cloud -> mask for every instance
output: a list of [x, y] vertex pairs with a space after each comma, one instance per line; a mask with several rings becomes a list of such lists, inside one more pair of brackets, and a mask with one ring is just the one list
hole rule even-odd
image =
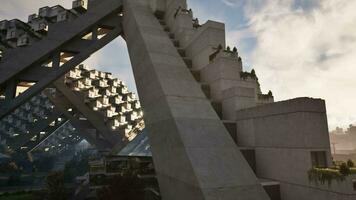
[[237, 3], [237, 1], [231, 0], [221, 0], [222, 2], [228, 6], [235, 7]]
[[135, 81], [127, 48], [126, 43], [120, 36], [94, 54], [84, 62], [86, 64], [92, 68], [94, 68], [98, 70], [112, 73], [116, 77], [123, 81], [128, 87], [130, 91], [137, 93]]
[[[356, 102], [356, 95], [355, 91], [356, 81], [354, 77], [356, 73], [356, 28], [356, 1], [342, 0], [324, 0], [317, 3], [304, 4], [301, 0], [267, 0], [257, 6], [253, 1], [247, 2], [245, 14], [249, 21], [247, 29], [232, 31], [228, 34], [228, 40], [235, 44], [246, 42], [246, 39], [253, 37], [256, 41], [255, 47], [248, 54], [249, 62], [256, 68], [264, 90], [272, 89], [277, 99], [281, 100], [301, 96], [319, 97], [326, 100], [330, 127], [332, 128], [338, 125], [346, 126], [351, 123], [356, 122], [356, 107], [352, 105]], [[241, 33], [240, 37], [234, 38]]]

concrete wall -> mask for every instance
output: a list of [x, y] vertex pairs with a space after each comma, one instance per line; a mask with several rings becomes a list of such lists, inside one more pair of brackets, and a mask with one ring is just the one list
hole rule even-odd
[[[325, 151], [327, 155], [327, 160], [329, 167], [332, 164], [325, 103], [322, 99], [299, 98], [295, 99], [256, 107], [239, 111], [236, 113], [237, 123], [237, 137], [238, 145], [244, 147], [254, 147], [256, 152], [257, 176], [261, 178], [276, 180], [281, 182], [281, 194], [283, 200], [299, 200], [304, 199], [308, 200], [337, 199], [344, 195], [334, 195], [334, 193], [342, 193], [355, 194], [352, 189], [352, 183], [349, 181], [342, 184], [334, 184], [330, 189], [326, 186], [319, 186], [309, 183], [307, 171], [312, 168], [311, 157], [311, 151]], [[326, 193], [331, 193], [329, 197]]]
[[201, 69], [209, 64], [209, 56], [217, 50], [213, 49], [221, 45], [225, 48], [225, 24], [213, 21], [208, 21], [197, 29], [195, 34], [192, 38], [190, 42], [184, 47], [186, 50], [188, 57], [192, 58], [193, 64], [193, 68], [197, 70]]
[[316, 186], [312, 184], [308, 185], [302, 185], [286, 183], [281, 182], [281, 194], [282, 200], [356, 200], [356, 194], [352, 187], [352, 179], [356, 178], [355, 176], [349, 177], [343, 183], [338, 183], [334, 182], [330, 188], [326, 185], [322, 186]]
[[243, 109], [254, 107], [256, 106], [256, 92], [255, 88], [241, 87], [233, 87], [228, 89], [224, 90], [223, 94], [222, 109], [223, 115], [223, 119], [232, 120], [236, 119], [236, 111]]

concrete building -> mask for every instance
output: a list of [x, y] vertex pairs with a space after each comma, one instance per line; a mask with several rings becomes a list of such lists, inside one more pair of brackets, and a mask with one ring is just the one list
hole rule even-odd
[[[272, 92], [262, 93], [255, 70], [244, 72], [243, 61], [236, 48], [228, 48], [225, 39], [225, 24], [213, 21], [200, 24], [185, 0], [116, 0], [94, 1], [75, 1], [71, 10], [66, 10], [59, 6], [41, 8], [38, 15], [29, 17], [31, 30], [21, 23], [0, 23], [1, 34], [0, 91], [3, 100], [0, 109], [0, 119], [53, 83], [60, 95], [53, 95], [52, 102], [69, 119], [99, 147], [110, 149], [121, 149], [133, 139], [129, 130], [134, 127], [126, 121], [142, 117], [143, 113], [134, 111], [142, 104], [145, 122], [162, 198], [166, 200], [232, 200], [236, 199], [257, 200], [273, 199], [292, 200], [350, 200], [356, 198], [355, 176], [347, 176], [343, 182], [334, 182], [329, 186], [308, 181], [308, 170], [315, 168], [325, 169], [333, 167], [331, 155], [325, 104], [322, 99], [300, 98], [275, 103]], [[135, 97], [109, 74], [86, 69], [77, 65], [121, 34], [126, 41], [141, 102], [112, 105], [123, 101], [131, 101]], [[13, 91], [17, 87], [28, 88], [18, 93]], [[117, 97], [116, 93], [123, 94], [123, 98]], [[128, 114], [120, 114], [119, 109]], [[118, 130], [121, 134], [114, 134]]]
[[345, 131], [341, 128], [336, 128], [336, 130], [330, 132], [330, 138], [332, 151], [334, 160], [339, 161], [346, 161], [350, 159], [356, 161], [356, 127], [352, 125], [350, 125]]

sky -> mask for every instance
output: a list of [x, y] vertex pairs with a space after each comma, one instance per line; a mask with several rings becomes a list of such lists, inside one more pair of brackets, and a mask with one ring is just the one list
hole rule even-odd
[[[194, 15], [203, 24], [207, 19], [226, 23], [227, 45], [237, 47], [243, 60], [245, 70], [255, 69], [264, 92], [272, 90], [276, 101], [284, 100], [299, 97], [306, 97], [321, 98], [326, 100], [329, 128], [333, 129], [337, 126], [346, 127], [350, 124], [356, 123], [356, 94], [355, 90], [356, 82], [356, 1], [352, 0], [187, 0], [189, 7], [193, 9]], [[112, 72], [126, 83], [131, 90], [136, 91], [134, 80], [125, 43], [122, 39], [118, 38], [90, 58], [86, 63], [99, 70]], [[18, 18], [26, 21], [29, 14], [36, 13], [41, 6], [61, 4], [70, 9], [71, 0], [0, 0], [0, 19], [7, 19]]]

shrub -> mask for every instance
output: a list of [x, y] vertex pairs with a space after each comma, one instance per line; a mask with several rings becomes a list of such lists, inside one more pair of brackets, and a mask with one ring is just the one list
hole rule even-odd
[[336, 180], [337, 182], [341, 182], [345, 180], [345, 176], [338, 170], [334, 169], [329, 169], [325, 168], [325, 169], [318, 168], [314, 168], [308, 171], [308, 175], [309, 181], [313, 181], [316, 184], [320, 184], [318, 183], [324, 184], [327, 182], [329, 186], [330, 186], [333, 180]]
[[55, 200], [65, 200], [66, 198], [66, 192], [64, 184], [64, 176], [62, 172], [52, 172], [52, 173], [48, 175], [46, 180], [48, 195], [48, 199]]
[[354, 162], [353, 161], [349, 159], [347, 162], [347, 166], [350, 168], [353, 168], [354, 166]]
[[351, 174], [351, 173], [350, 169], [346, 163], [342, 163], [339, 168], [339, 171], [342, 175], [347, 176]]

